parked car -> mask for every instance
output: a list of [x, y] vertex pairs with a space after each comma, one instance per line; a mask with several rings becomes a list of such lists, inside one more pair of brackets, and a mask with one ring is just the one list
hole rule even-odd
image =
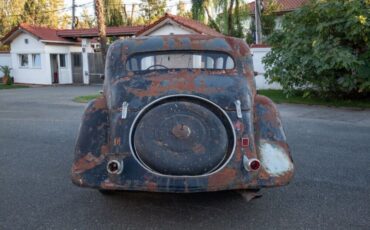
[[113, 190], [127, 190], [161, 192], [177, 192], [184, 193], [229, 190], [247, 191], [268, 187], [285, 185], [292, 179], [294, 167], [278, 111], [271, 100], [256, 93], [251, 53], [248, 46], [243, 40], [229, 37], [215, 37], [203, 35], [171, 35], [165, 36], [141, 37], [116, 41], [110, 46], [106, 59], [104, 88], [102, 96], [88, 104], [83, 116], [75, 150], [75, 157], [72, 169], [72, 182], [79, 186], [96, 188], [102, 191]]

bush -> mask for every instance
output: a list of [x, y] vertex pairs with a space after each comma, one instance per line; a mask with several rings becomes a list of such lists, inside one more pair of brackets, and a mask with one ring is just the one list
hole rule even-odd
[[266, 67], [266, 75], [269, 81], [280, 83], [287, 94], [291, 93], [298, 88], [304, 89], [307, 93], [313, 90], [324, 96], [332, 96], [355, 97], [362, 96], [370, 92], [370, 51], [369, 47], [370, 39], [370, 0], [312, 0], [310, 3], [298, 10], [286, 15], [283, 19], [282, 30], [276, 31], [269, 37], [268, 42], [273, 48], [266, 56], [263, 61]]

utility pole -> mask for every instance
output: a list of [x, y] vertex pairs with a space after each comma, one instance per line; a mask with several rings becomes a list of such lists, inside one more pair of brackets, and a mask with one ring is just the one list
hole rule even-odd
[[76, 5], [75, 4], [75, 0], [73, 0], [72, 3], [72, 29], [75, 29], [75, 9]]
[[102, 54], [103, 62], [105, 64], [107, 45], [106, 28], [105, 21], [104, 8], [103, 1], [101, 0], [95, 0], [95, 12], [97, 19], [98, 29], [98, 33], [100, 40], [100, 49]]
[[256, 44], [261, 44], [262, 42], [262, 35], [261, 18], [261, 0], [255, 0], [255, 21], [256, 39]]

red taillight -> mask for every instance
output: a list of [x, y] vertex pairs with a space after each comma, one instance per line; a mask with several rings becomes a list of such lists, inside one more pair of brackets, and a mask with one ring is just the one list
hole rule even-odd
[[248, 158], [245, 154], [243, 157], [243, 163], [245, 170], [250, 171], [256, 171], [260, 169], [261, 165], [260, 161], [258, 159], [254, 158], [248, 159]]
[[255, 159], [251, 159], [249, 163], [249, 166], [251, 170], [255, 171], [259, 169], [261, 165], [259, 160]]
[[248, 147], [249, 145], [249, 139], [245, 137], [244, 136], [241, 140], [241, 143], [242, 147]]

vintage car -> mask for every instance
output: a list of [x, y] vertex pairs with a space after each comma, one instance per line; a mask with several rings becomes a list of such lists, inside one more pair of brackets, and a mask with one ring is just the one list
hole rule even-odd
[[96, 188], [102, 191], [121, 190], [192, 193], [226, 190], [253, 191], [260, 188], [285, 185], [292, 179], [294, 167], [278, 111], [271, 100], [256, 93], [252, 57], [249, 47], [243, 40], [229, 37], [215, 37], [204, 35], [170, 35], [166, 36], [141, 37], [116, 41], [109, 48], [106, 58], [105, 77], [102, 96], [88, 104], [84, 113], [79, 131], [72, 170], [72, 182], [79, 186]]

